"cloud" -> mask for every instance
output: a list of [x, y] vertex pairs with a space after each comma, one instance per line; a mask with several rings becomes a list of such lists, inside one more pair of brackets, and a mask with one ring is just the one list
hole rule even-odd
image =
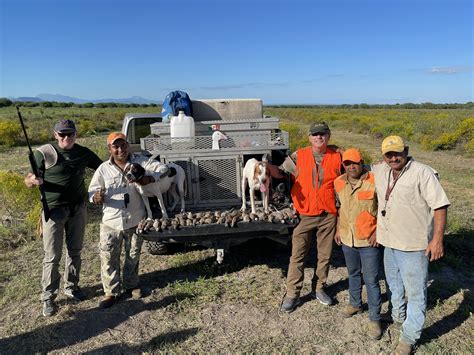
[[456, 74], [461, 73], [470, 72], [474, 70], [474, 66], [451, 66], [449, 67], [432, 67], [431, 69], [427, 70], [428, 73], [433, 74]]

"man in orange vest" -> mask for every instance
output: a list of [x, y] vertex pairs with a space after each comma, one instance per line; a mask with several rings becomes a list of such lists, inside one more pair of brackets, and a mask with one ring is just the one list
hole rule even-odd
[[309, 250], [312, 235], [316, 231], [317, 261], [312, 282], [312, 293], [323, 305], [332, 305], [332, 300], [324, 290], [328, 275], [330, 259], [336, 227], [336, 202], [334, 188], [334, 181], [341, 173], [341, 158], [340, 154], [328, 146], [331, 133], [328, 125], [324, 122], [310, 124], [309, 137], [310, 146], [297, 150], [291, 157], [297, 162], [293, 173], [294, 182], [291, 192], [292, 201], [300, 217], [300, 222], [294, 230], [292, 238], [292, 253], [289, 265], [287, 279], [287, 291], [286, 296], [281, 306], [281, 311], [291, 313], [300, 303], [300, 293], [303, 285], [305, 260]]
[[373, 339], [378, 340], [383, 335], [380, 321], [381, 301], [381, 294], [379, 282], [379, 267], [381, 263], [381, 251], [376, 241], [377, 207], [377, 197], [375, 191], [375, 180], [373, 174], [364, 168], [362, 155], [359, 150], [352, 148], [345, 151], [342, 155], [343, 164], [346, 173], [337, 178], [334, 183], [337, 196], [340, 203], [335, 240], [337, 244], [342, 246], [349, 277], [349, 304], [344, 307], [341, 313], [343, 317], [347, 318], [362, 312], [362, 277], [366, 286], [369, 320], [368, 331], [364, 333]]

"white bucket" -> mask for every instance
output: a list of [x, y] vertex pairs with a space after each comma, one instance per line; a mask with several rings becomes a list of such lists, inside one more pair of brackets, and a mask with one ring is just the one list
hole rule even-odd
[[177, 146], [181, 143], [183, 143], [183, 148], [188, 148], [194, 144], [195, 131], [195, 127], [194, 120], [191, 116], [186, 116], [184, 111], [179, 111], [178, 116], [172, 116], [170, 122], [170, 135], [172, 144]]

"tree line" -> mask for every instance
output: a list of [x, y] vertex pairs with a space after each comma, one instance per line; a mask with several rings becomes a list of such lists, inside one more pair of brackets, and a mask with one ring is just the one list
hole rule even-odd
[[[364, 103], [356, 104], [338, 104], [296, 105], [265, 105], [266, 107], [283, 108], [329, 108], [352, 109], [470, 109], [474, 108], [474, 102], [460, 103], [442, 103], [440, 104], [427, 102], [425, 103], [408, 103], [386, 104], [368, 104]], [[65, 108], [69, 107], [80, 108], [117, 108], [140, 107], [160, 107], [161, 105], [153, 103], [149, 104], [126, 103], [106, 102], [94, 103], [90, 102], [84, 103], [62, 102], [50, 101], [16, 101], [5, 98], [0, 98], [0, 107], [4, 107], [20, 105], [24, 107], [54, 107]]]
[[94, 103], [90, 102], [84, 103], [62, 102], [50, 101], [17, 101], [11, 100], [7, 98], [0, 98], [0, 107], [6, 107], [19, 105], [25, 107], [41, 107], [50, 108], [48, 107], [66, 108], [70, 107], [77, 108], [117, 108], [140, 107], [155, 107], [162, 106], [154, 103], [148, 104], [126, 103], [106, 102]]

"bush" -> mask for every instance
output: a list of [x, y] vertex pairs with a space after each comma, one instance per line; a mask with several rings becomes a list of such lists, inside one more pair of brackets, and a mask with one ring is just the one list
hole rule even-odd
[[21, 138], [22, 131], [20, 123], [8, 120], [2, 120], [0, 123], [0, 144], [10, 147], [18, 143]]
[[24, 240], [27, 235], [33, 236], [38, 221], [40, 217], [41, 209], [40, 195], [38, 188], [27, 188], [24, 183], [24, 177], [18, 173], [10, 171], [0, 171], [0, 213], [2, 221], [0, 232], [0, 243], [3, 248], [6, 245], [13, 246], [18, 245], [20, 240]]
[[0, 98], [0, 107], [7, 107], [12, 105], [12, 101], [6, 98]]

